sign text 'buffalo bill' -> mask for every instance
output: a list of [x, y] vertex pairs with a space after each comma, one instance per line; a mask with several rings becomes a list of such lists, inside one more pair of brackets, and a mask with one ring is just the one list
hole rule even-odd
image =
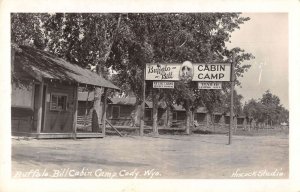
[[168, 80], [175, 81], [179, 80], [179, 75], [180, 65], [182, 64], [147, 64], [146, 69], [146, 80]]
[[192, 64], [189, 62], [185, 62], [182, 64], [147, 64], [146, 69], [146, 80], [162, 80], [175, 81], [182, 80], [184, 76], [184, 78], [188, 78], [188, 76], [191, 76], [192, 81], [220, 81], [218, 82], [226, 81], [230, 81], [231, 65], [227, 63], [222, 63], [206, 64], [198, 63]]

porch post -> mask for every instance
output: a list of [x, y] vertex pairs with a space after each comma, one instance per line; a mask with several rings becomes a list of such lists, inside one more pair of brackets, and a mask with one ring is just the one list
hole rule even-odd
[[77, 118], [78, 98], [78, 85], [76, 84], [74, 88], [74, 95], [73, 99], [74, 97], [73, 101], [74, 105], [73, 103], [73, 135], [74, 133], [73, 138], [76, 139], [77, 137]]
[[37, 123], [37, 134], [40, 134], [41, 133], [42, 123], [42, 112], [43, 92], [44, 83], [43, 80], [40, 84], [39, 88], [38, 105]]
[[103, 93], [104, 95], [103, 108], [103, 112], [102, 123], [103, 121], [102, 132], [103, 136], [105, 136], [106, 132], [106, 119], [107, 103], [107, 88], [104, 88], [104, 93]]

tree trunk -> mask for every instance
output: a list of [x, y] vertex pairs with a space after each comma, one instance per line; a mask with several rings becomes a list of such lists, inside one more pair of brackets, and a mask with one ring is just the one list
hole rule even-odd
[[[101, 122], [102, 118], [102, 112], [101, 97], [103, 92], [103, 88], [97, 87], [95, 89], [95, 94], [93, 110], [92, 123], [92, 131], [95, 132], [99, 131], [100, 127], [99, 126], [99, 122]], [[117, 33], [118, 32], [121, 20], [121, 14], [119, 14], [117, 26], [113, 34], [111, 43], [109, 45], [107, 49], [107, 52], [104, 54], [103, 61], [97, 64], [96, 69], [98, 75], [102, 77], [103, 76], [102, 72], [103, 72], [102, 70], [108, 58], [112, 48], [112, 46], [115, 40], [115, 36]]]
[[210, 113], [206, 113], [206, 129], [209, 130], [210, 126]]
[[191, 129], [190, 131], [191, 127], [191, 118], [192, 114], [191, 116], [192, 111], [191, 113], [191, 108], [188, 104], [186, 111], [186, 131], [185, 129], [186, 134], [189, 134], [187, 135], [191, 134]]
[[99, 122], [101, 122], [102, 118], [102, 109], [101, 100], [102, 92], [103, 92], [102, 88], [98, 87], [96, 87], [94, 92], [95, 92], [94, 102], [93, 107], [92, 124], [92, 132], [99, 132], [100, 128], [99, 126]]
[[102, 133], [105, 137], [106, 131], [106, 119], [107, 103], [107, 88], [104, 88], [104, 93], [103, 91], [104, 99], [102, 107], [102, 113], [101, 118], [102, 116]]
[[172, 119], [171, 114], [172, 116], [171, 109], [171, 108], [169, 104], [167, 104], [166, 111], [167, 124], [166, 127], [171, 127], [172, 123]]
[[133, 112], [132, 110], [131, 117], [131, 126], [136, 127], [140, 125], [141, 109], [141, 103], [139, 99], [138, 98], [139, 97], [136, 97], [137, 99], [135, 104], [135, 108]]
[[153, 109], [153, 133], [154, 135], [158, 135], [158, 128], [157, 124], [158, 118], [157, 119], [158, 113], [158, 101], [159, 93], [158, 95], [157, 91], [153, 91], [152, 93]]
[[195, 125], [195, 122], [194, 124], [195, 118], [195, 114], [197, 110], [193, 110], [191, 114], [191, 125], [194, 129]]

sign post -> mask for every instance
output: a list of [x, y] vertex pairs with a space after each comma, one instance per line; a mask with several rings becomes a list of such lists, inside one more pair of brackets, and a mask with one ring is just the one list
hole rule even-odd
[[234, 95], [235, 78], [234, 70], [235, 66], [235, 53], [233, 53], [232, 63], [231, 72], [231, 90], [230, 94], [231, 92], [230, 108], [230, 118], [229, 135], [229, 139], [228, 144], [229, 146], [232, 142], [232, 136], [233, 120], [233, 111]]
[[145, 97], [146, 81], [146, 66], [143, 68], [145, 68], [144, 70], [143, 77], [142, 94], [142, 103], [141, 110], [140, 125], [140, 136], [143, 136], [144, 132], [144, 122], [145, 106]]

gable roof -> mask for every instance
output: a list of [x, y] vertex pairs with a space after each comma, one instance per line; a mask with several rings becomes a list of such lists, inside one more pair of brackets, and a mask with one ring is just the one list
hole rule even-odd
[[119, 88], [109, 81], [101, 77], [97, 74], [87, 69], [85, 69], [77, 65], [72, 64], [63, 59], [57, 57], [49, 53], [27, 46], [12, 46], [15, 52], [14, 63], [16, 65], [39, 80], [46, 79], [53, 79], [65, 81], [74, 82], [91, 85], [102, 87], [110, 88], [119, 90]]

